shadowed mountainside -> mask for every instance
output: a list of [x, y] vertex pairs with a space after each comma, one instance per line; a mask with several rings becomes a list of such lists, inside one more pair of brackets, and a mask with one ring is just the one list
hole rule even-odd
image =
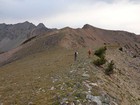
[[0, 53], [6, 52], [21, 45], [23, 42], [35, 36], [44, 34], [45, 33], [51, 30], [47, 28], [41, 23], [37, 26], [36, 26], [33, 24], [26, 21], [27, 22], [15, 24], [14, 25], [10, 24], [11, 25], [4, 24], [0, 24]]

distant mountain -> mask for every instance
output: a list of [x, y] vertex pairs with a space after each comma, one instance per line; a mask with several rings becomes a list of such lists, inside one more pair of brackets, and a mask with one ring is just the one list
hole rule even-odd
[[43, 23], [39, 23], [37, 26], [37, 28], [46, 28], [44, 24]]
[[0, 24], [0, 53], [8, 51], [19, 46], [25, 41], [31, 38], [32, 37], [36, 36], [41, 34], [41, 35], [45, 32], [49, 31], [51, 29], [46, 28], [41, 22], [38, 26], [33, 25], [35, 24], [30, 23], [27, 21], [23, 23], [13, 24], [15, 25], [9, 24], [11, 25], [4, 24]]
[[[59, 46], [64, 48], [77, 50], [76, 49], [85, 47], [86, 48], [96, 48], [102, 46], [110, 46], [118, 48], [121, 48], [132, 55], [140, 56], [140, 38], [136, 34], [124, 31], [117, 31], [101, 29], [87, 24], [85, 25], [81, 28], [74, 29], [69, 27], [66, 27], [62, 29], [56, 30], [58, 29], [54, 29], [52, 30], [47, 28], [41, 23], [37, 26], [33, 25], [32, 23], [26, 22], [25, 23], [21, 23], [14, 25], [9, 25], [3, 24], [2, 23], [1, 28], [2, 26], [4, 31], [1, 30], [1, 33], [3, 32], [7, 32], [7, 34], [2, 34], [1, 37], [0, 46], [1, 51], [8, 51], [8, 52], [0, 55], [1, 60], [0, 63], [4, 61], [9, 62], [34, 53], [42, 51], [55, 46]], [[13, 49], [14, 50], [9, 51], [11, 49]], [[5, 30], [8, 29], [8, 31]], [[15, 49], [12, 48], [17, 48]]]

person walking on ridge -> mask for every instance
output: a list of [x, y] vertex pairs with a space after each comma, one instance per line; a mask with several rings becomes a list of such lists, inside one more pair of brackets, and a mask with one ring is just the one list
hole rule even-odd
[[75, 51], [74, 56], [74, 61], [78, 60], [77, 59], [78, 53], [79, 52]]
[[91, 50], [89, 48], [88, 52], [88, 56], [90, 59], [91, 54]]

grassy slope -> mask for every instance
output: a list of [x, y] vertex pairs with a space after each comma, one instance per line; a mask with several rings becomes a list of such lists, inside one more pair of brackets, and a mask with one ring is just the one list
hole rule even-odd
[[[67, 99], [68, 102], [74, 102], [78, 104], [78, 101], [84, 105], [88, 105], [91, 103], [85, 98], [88, 92], [90, 87], [91, 87], [90, 91], [93, 96], [101, 96], [105, 94], [109, 95], [110, 100], [111, 100], [122, 105], [132, 105], [139, 102], [138, 97], [139, 97], [137, 87], [139, 86], [133, 86], [134, 78], [130, 76], [134, 76], [132, 75], [140, 76], [133, 71], [129, 76], [127, 71], [128, 67], [131, 71], [134, 69], [127, 66], [125, 62], [122, 66], [121, 64], [126, 56], [125, 54], [118, 51], [112, 49], [108, 50], [106, 55], [108, 59], [113, 59], [117, 67], [114, 74], [110, 77], [104, 74], [104, 69], [95, 66], [90, 62], [97, 57], [94, 56], [88, 60], [87, 55], [87, 50], [83, 49], [79, 50], [79, 57], [77, 62], [73, 62], [73, 51], [60, 48], [50, 49], [50, 50], [34, 54], [12, 63], [0, 68], [0, 102], [4, 103], [4, 105], [14, 104], [21, 105], [33, 104], [38, 105], [56, 105], [61, 103], [59, 102], [65, 101], [62, 99]], [[91, 86], [92, 82], [98, 85], [96, 86]], [[128, 61], [131, 61], [133, 59], [128, 57]], [[129, 86], [130, 82], [133, 83]]]
[[58, 49], [54, 51], [54, 49], [51, 49], [51, 50], [35, 54], [27, 57], [0, 68], [0, 97], [1, 95], [0, 100], [2, 100], [7, 104], [17, 103], [21, 105], [23, 104], [24, 105], [28, 103], [30, 101], [34, 101], [39, 103], [42, 98], [46, 96], [45, 101], [47, 104], [49, 99], [50, 100], [52, 98], [49, 92], [44, 93], [46, 94], [39, 93], [36, 97], [34, 93], [37, 89], [38, 91], [40, 88], [45, 90], [46, 91], [51, 88], [52, 82], [51, 77], [58, 75], [62, 73], [65, 73], [65, 71], [73, 62], [73, 57], [69, 51], [61, 49]]

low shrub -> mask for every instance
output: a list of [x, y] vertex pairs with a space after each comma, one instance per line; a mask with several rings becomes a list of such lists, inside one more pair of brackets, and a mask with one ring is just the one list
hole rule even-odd
[[94, 54], [99, 57], [102, 58], [100, 57], [104, 56], [105, 53], [107, 49], [106, 46], [104, 47], [102, 47], [96, 50]]
[[105, 74], [108, 75], [112, 74], [114, 69], [114, 64], [113, 59], [109, 64], [108, 62], [107, 68], [105, 70]]
[[95, 66], [100, 66], [106, 63], [106, 60], [104, 56], [100, 57], [102, 58], [98, 58], [98, 59], [93, 61], [93, 64], [97, 65]]

